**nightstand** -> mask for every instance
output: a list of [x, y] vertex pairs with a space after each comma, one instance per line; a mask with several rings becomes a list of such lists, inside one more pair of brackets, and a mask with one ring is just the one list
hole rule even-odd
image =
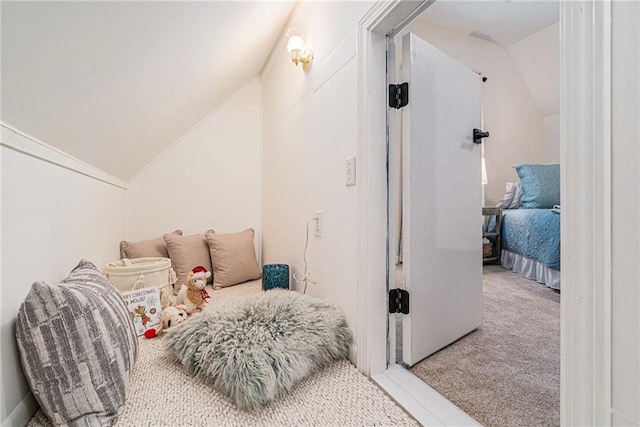
[[[496, 226], [495, 228], [496, 232], [491, 232], [483, 231], [483, 238], [489, 239], [492, 243], [490, 252], [485, 253], [483, 246], [483, 263], [500, 264], [501, 256], [501, 236], [502, 208], [496, 207], [482, 207], [482, 215], [490, 217], [495, 215], [496, 219]], [[483, 230], [487, 229], [485, 224], [484, 226]]]

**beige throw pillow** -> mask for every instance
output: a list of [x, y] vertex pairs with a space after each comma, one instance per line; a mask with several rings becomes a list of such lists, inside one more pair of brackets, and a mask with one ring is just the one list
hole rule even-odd
[[[154, 239], [136, 242], [122, 241], [120, 243], [120, 248], [121, 258], [127, 258], [131, 259], [135, 258], [158, 257], [169, 258], [167, 248], [163, 236]], [[170, 234], [181, 236], [183, 231], [177, 230]]]
[[[177, 293], [186, 281], [188, 273], [196, 266], [204, 266], [208, 271], [212, 270], [208, 246], [204, 234], [186, 236], [182, 236], [171, 234], [166, 234], [164, 238], [173, 266], [177, 276], [177, 281], [173, 291]], [[214, 234], [214, 230], [209, 230], [208, 233]], [[209, 277], [209, 283], [213, 279]]]
[[238, 233], [220, 234], [216, 234], [212, 232], [206, 232], [206, 239], [208, 244], [214, 271], [213, 277], [215, 285], [224, 287], [233, 285], [250, 280], [259, 279], [261, 276], [261, 269], [258, 264], [253, 241], [254, 237], [254, 231], [252, 228]]

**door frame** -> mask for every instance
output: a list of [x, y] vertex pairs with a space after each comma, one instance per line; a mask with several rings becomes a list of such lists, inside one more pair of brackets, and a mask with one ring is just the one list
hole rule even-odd
[[[560, 103], [561, 203], [563, 207], [561, 222], [563, 296], [561, 302], [561, 423], [572, 425], [607, 425], [611, 423], [611, 94], [611, 0], [597, 2], [560, 0]], [[445, 424], [458, 420], [450, 402], [432, 398], [424, 415], [425, 404], [415, 406], [411, 401], [416, 391], [411, 376], [397, 379], [408, 373], [395, 365], [388, 367], [387, 278], [388, 274], [387, 193], [387, 160], [386, 117], [386, 35], [426, 9], [433, 1], [395, 1], [377, 1], [359, 22], [357, 31], [358, 91], [357, 153], [358, 159], [357, 213], [359, 220], [357, 233], [358, 349], [357, 365], [362, 372], [369, 375], [410, 411], [422, 419], [437, 419]]]

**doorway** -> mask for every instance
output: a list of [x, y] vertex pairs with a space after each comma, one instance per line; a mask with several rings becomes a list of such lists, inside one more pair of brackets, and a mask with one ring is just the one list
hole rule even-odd
[[[536, 4], [484, 4], [474, 12], [473, 5], [466, 5], [462, 14], [455, 3], [437, 2], [388, 40], [388, 69], [396, 71], [395, 82], [409, 81], [409, 104], [402, 109], [389, 111], [389, 138], [390, 260], [397, 259], [390, 267], [390, 286], [408, 290], [413, 310], [406, 314], [396, 314], [388, 328], [396, 330], [396, 343], [390, 343], [392, 357], [484, 425], [559, 425], [560, 331], [560, 294], [499, 266], [501, 229], [485, 238], [496, 266], [486, 266], [482, 276], [481, 213], [501, 213], [499, 208], [492, 208], [503, 195], [505, 186], [521, 185], [512, 165], [532, 164], [559, 172], [559, 141], [557, 127], [552, 141], [545, 140], [547, 120], [556, 123], [559, 113], [558, 84], [559, 78], [557, 4], [546, 3], [547, 10]], [[553, 184], [546, 184], [558, 197], [545, 209], [504, 209], [506, 224], [513, 230], [513, 217], [523, 217], [520, 225], [537, 222], [541, 215], [546, 223], [534, 232], [556, 252], [554, 261], [532, 254], [550, 265], [559, 264], [560, 215], [549, 210], [559, 202], [559, 175]], [[488, 173], [481, 173], [481, 163], [488, 164], [494, 186], [484, 195]], [[489, 138], [473, 141], [473, 128], [491, 131]], [[547, 61], [536, 60], [534, 76], [530, 72], [532, 50]], [[518, 249], [513, 240], [531, 232], [526, 228], [521, 236], [509, 234], [510, 251]], [[476, 16], [473, 26], [462, 25], [466, 13]], [[539, 264], [535, 270], [548, 268], [531, 257], [526, 262]], [[481, 124], [482, 102], [486, 102], [485, 123]], [[462, 328], [457, 325], [470, 316], [475, 319]], [[465, 107], [475, 121], [464, 122]], [[504, 208], [521, 208], [520, 203], [510, 203]], [[536, 7], [537, 17], [523, 9]], [[508, 23], [496, 24], [483, 26], [482, 21]], [[535, 85], [542, 79], [547, 82], [544, 88]], [[468, 238], [457, 241], [457, 232]], [[475, 156], [464, 161], [475, 150]]]
[[[594, 340], [594, 331], [606, 332], [611, 316], [607, 303], [610, 290], [610, 266], [600, 260], [609, 258], [610, 236], [601, 234], [602, 218], [607, 219], [608, 197], [607, 187], [610, 183], [609, 143], [603, 145], [600, 138], [610, 124], [611, 105], [603, 101], [607, 93], [606, 75], [611, 68], [610, 45], [610, 5], [585, 2], [562, 2], [560, 15], [562, 103], [565, 113], [561, 114], [561, 138], [563, 210], [563, 260], [562, 281], [572, 285], [563, 291], [562, 319], [584, 319], [578, 324], [563, 320], [562, 333], [562, 423], [595, 424], [610, 417], [610, 389], [603, 385], [609, 384], [610, 362], [610, 342], [606, 338]], [[358, 327], [360, 346], [357, 365], [423, 423], [436, 422], [443, 424], [465, 424], [457, 408], [436, 394], [431, 394], [399, 365], [387, 365], [388, 347], [387, 334], [394, 335], [394, 330], [387, 330], [387, 315], [381, 316], [388, 308], [386, 280], [387, 248], [386, 179], [378, 172], [386, 167], [386, 150], [384, 110], [387, 95], [385, 65], [386, 52], [385, 37], [423, 11], [430, 3], [377, 3], [359, 23], [358, 38], [359, 88], [358, 153], [359, 165], [358, 210], [360, 219], [358, 237], [359, 258], [358, 287], [361, 302]], [[603, 265], [592, 275], [586, 274], [594, 265]], [[593, 177], [599, 183], [594, 188], [587, 177]], [[596, 123], [594, 127], [584, 128], [584, 122]], [[564, 26], [563, 22], [572, 22], [571, 26]], [[570, 362], [581, 359], [580, 365]]]

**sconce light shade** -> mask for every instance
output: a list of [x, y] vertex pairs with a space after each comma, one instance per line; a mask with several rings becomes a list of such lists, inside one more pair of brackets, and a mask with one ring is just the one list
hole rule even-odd
[[287, 44], [287, 51], [290, 53], [292, 62], [297, 65], [302, 62], [302, 67], [304, 71], [307, 71], [310, 67], [313, 56], [311, 49], [307, 48], [304, 39], [299, 35], [295, 29], [291, 29], [288, 31], [289, 37]]
[[488, 181], [485, 158], [483, 156], [482, 159], [482, 184], [487, 184], [488, 182]]
[[305, 42], [304, 41], [301, 36], [295, 35], [294, 35], [289, 38], [287, 45], [287, 51], [290, 53], [297, 50], [303, 52], [306, 48]]

